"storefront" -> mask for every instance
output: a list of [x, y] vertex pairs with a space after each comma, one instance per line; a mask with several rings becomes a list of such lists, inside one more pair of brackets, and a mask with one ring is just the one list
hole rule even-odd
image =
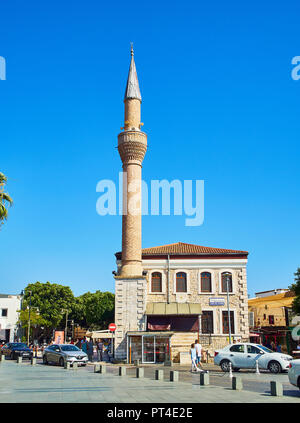
[[128, 332], [127, 336], [128, 338], [128, 352], [127, 357], [130, 364], [136, 360], [140, 360], [144, 364], [150, 364], [163, 363], [171, 359], [171, 337], [173, 334], [173, 332], [165, 332]]

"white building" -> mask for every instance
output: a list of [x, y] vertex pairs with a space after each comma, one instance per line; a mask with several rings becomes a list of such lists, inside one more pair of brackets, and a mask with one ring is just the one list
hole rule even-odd
[[19, 336], [18, 331], [18, 327], [17, 323], [19, 316], [18, 312], [21, 308], [22, 295], [14, 295], [0, 294], [0, 341], [12, 342]]

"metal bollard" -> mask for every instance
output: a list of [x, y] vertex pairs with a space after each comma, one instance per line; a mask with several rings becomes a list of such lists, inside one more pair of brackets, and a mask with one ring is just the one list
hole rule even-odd
[[256, 360], [256, 372], [254, 373], [259, 374], [260, 374], [258, 363], [258, 360]]
[[200, 385], [203, 386], [209, 385], [209, 373], [201, 372], [200, 375]]
[[274, 396], [282, 396], [283, 394], [283, 387], [281, 383], [280, 382], [272, 381], [270, 383], [271, 395]]
[[36, 365], [36, 359], [37, 358], [33, 357], [31, 359], [31, 365]]
[[232, 364], [230, 361], [229, 366], [229, 377], [232, 378], [233, 377], [232, 368]]
[[23, 357], [19, 356], [17, 358], [17, 364], [21, 364], [22, 362], [22, 358]]
[[155, 370], [155, 380], [164, 380], [164, 371], [162, 370]]
[[177, 371], [171, 371], [170, 374], [170, 381], [174, 382], [178, 382], [179, 380], [179, 372]]
[[5, 356], [6, 355], [2, 354], [0, 356], [0, 361], [3, 362], [5, 361]]
[[73, 362], [73, 369], [76, 370], [78, 369], [78, 363], [77, 362]]
[[144, 376], [144, 368], [138, 368], [140, 367], [136, 368], [136, 377], [139, 378], [143, 378]]
[[94, 373], [100, 373], [100, 365], [99, 364], [95, 364], [94, 367]]
[[126, 376], [126, 367], [120, 366], [119, 369], [119, 376]]
[[106, 374], [107, 367], [104, 365], [100, 365], [100, 373], [102, 374]]
[[242, 380], [240, 377], [233, 377], [232, 380], [232, 389], [235, 390], [241, 390], [243, 389], [243, 385]]
[[64, 364], [64, 368], [68, 370], [70, 369], [70, 362], [67, 362], [67, 360]]
[[139, 366], [140, 364], [140, 360], [138, 359], [136, 360], [134, 360], [134, 364], [135, 366]]

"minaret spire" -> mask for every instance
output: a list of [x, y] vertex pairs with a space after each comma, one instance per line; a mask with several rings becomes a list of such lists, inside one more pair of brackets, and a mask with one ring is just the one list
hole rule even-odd
[[126, 88], [125, 92], [124, 101], [128, 99], [137, 99], [141, 101], [142, 100], [140, 91], [139, 86], [134, 57], [133, 43], [131, 43], [131, 61], [129, 71]]

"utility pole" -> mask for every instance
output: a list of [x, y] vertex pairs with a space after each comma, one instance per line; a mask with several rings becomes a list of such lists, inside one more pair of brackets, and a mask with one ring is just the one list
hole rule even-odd
[[29, 347], [30, 333], [30, 321], [31, 305], [31, 299], [32, 291], [29, 291], [30, 296], [29, 307], [29, 311], [28, 326], [27, 340], [27, 344]]
[[68, 310], [64, 310], [66, 311], [66, 318], [65, 333], [65, 338], [64, 343], [66, 343], [67, 337], [67, 329], [68, 315]]
[[230, 312], [229, 295], [229, 274], [227, 274], [226, 277], [227, 294], [227, 300], [228, 316], [229, 333], [229, 344], [231, 344], [231, 323]]

